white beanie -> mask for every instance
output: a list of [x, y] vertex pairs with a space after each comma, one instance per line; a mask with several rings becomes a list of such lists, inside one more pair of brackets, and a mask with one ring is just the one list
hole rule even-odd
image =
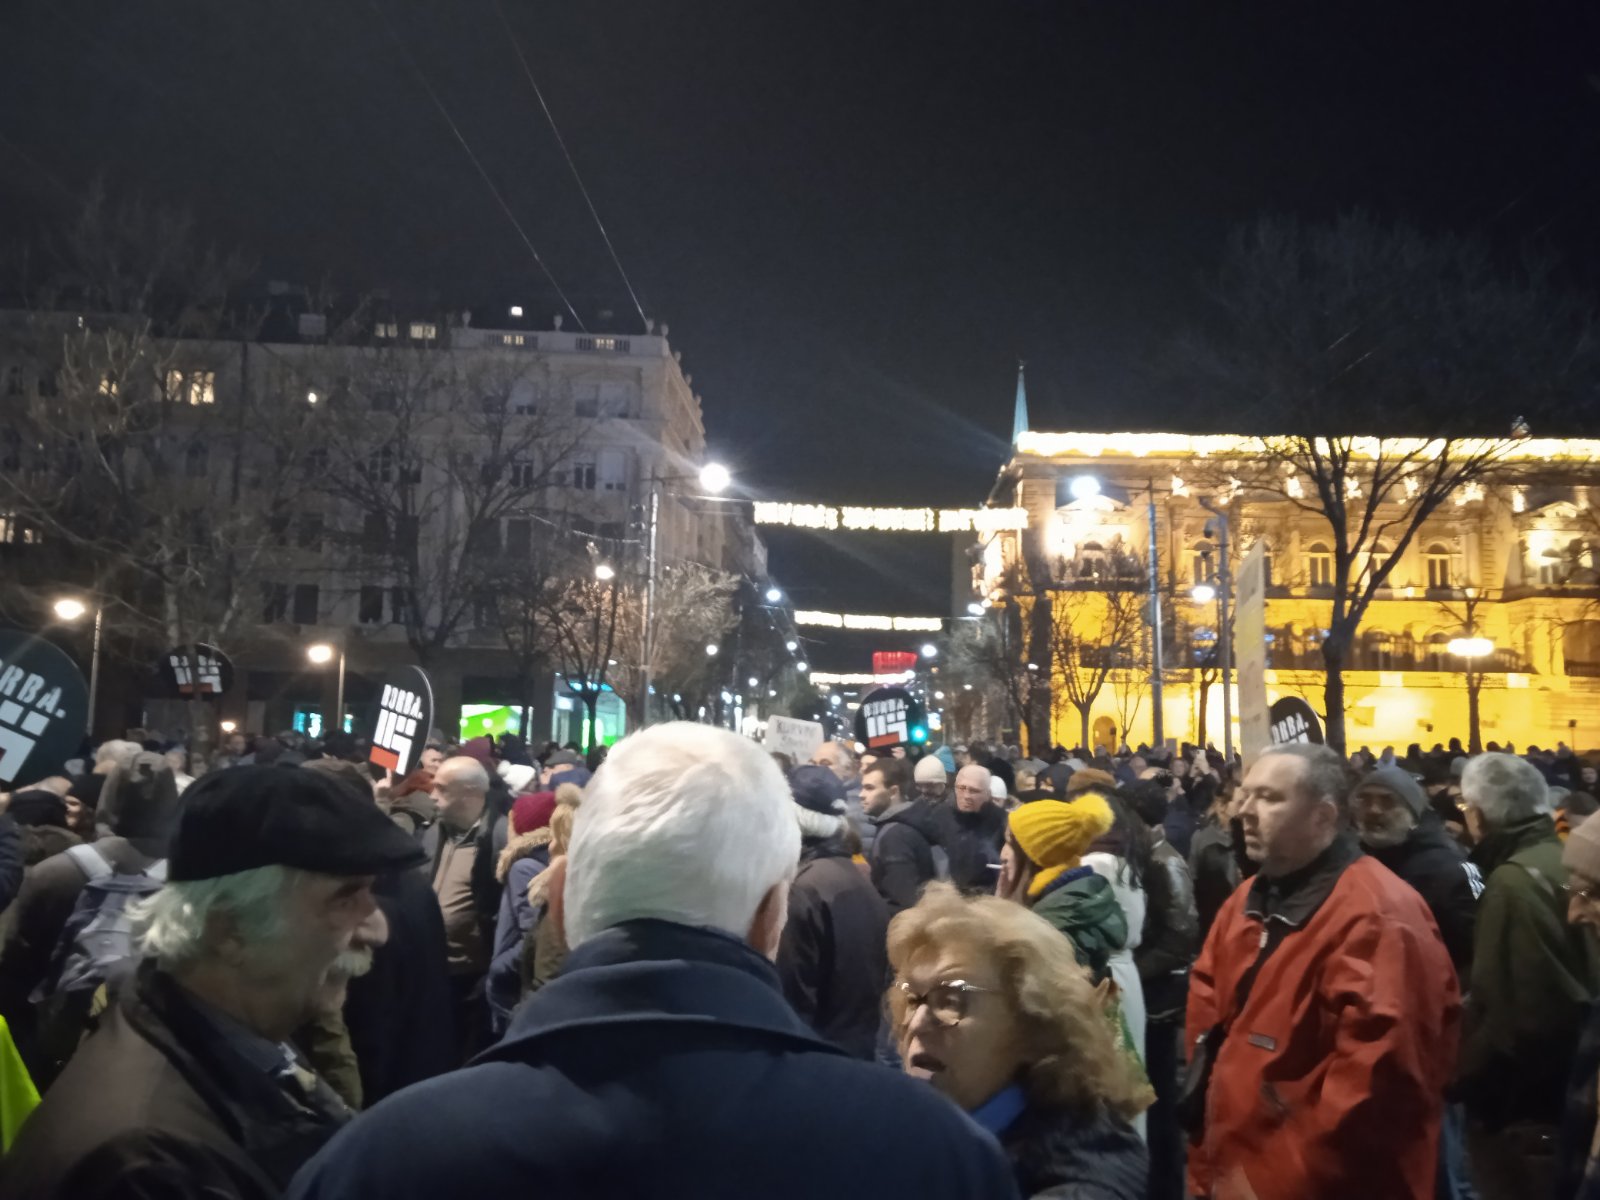
[[1003, 778], [998, 775], [991, 775], [990, 790], [991, 800], [1002, 801], [1008, 799], [1008, 792]]
[[929, 754], [918, 760], [914, 769], [914, 783], [936, 783], [943, 785], [948, 784], [948, 776], [943, 765], [935, 755]]

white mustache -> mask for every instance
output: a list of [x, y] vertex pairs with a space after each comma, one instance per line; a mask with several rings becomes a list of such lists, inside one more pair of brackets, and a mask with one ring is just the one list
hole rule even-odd
[[364, 975], [370, 971], [373, 960], [373, 952], [369, 949], [351, 949], [340, 954], [329, 969], [329, 977], [357, 978]]

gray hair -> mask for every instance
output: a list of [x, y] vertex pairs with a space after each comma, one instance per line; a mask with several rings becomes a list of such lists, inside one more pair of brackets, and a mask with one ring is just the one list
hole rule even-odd
[[206, 950], [208, 925], [213, 915], [224, 915], [232, 921], [240, 938], [250, 944], [269, 943], [283, 936], [285, 928], [285, 897], [303, 882], [307, 872], [279, 865], [270, 865], [209, 879], [168, 882], [160, 891], [131, 907], [134, 935], [142, 953], [155, 959], [164, 970], [175, 970], [201, 957]]
[[101, 744], [95, 753], [95, 764], [109, 763], [114, 766], [126, 769], [131, 768], [135, 759], [142, 751], [142, 745], [131, 741], [118, 739], [111, 739]]
[[1496, 828], [1551, 811], [1548, 785], [1538, 769], [1523, 759], [1506, 753], [1487, 753], [1470, 759], [1461, 779], [1462, 802], [1476, 809], [1488, 824]]
[[1353, 774], [1342, 755], [1325, 745], [1306, 743], [1289, 743], [1269, 747], [1260, 756], [1281, 755], [1297, 758], [1306, 764], [1306, 774], [1301, 786], [1313, 799], [1327, 801], [1334, 804], [1341, 816], [1347, 815], [1352, 790]]

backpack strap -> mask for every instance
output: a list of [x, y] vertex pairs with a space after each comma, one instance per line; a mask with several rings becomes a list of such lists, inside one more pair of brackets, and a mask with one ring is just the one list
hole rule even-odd
[[84, 874], [91, 883], [109, 877], [115, 873], [111, 865], [92, 844], [78, 844], [68, 848], [65, 852]]

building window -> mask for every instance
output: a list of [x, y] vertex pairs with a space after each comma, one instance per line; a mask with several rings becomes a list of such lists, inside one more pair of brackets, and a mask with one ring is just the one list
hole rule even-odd
[[358, 623], [373, 625], [383, 623], [384, 589], [379, 586], [362, 585], [360, 589], [358, 608]]
[[512, 486], [518, 488], [530, 488], [536, 485], [536, 465], [531, 458], [521, 457], [512, 460], [509, 466], [509, 479]]
[[114, 398], [119, 394], [119, 383], [114, 375], [107, 373], [102, 376], [98, 388], [99, 395]]
[[537, 413], [537, 392], [533, 385], [524, 381], [513, 385], [510, 392], [510, 400], [512, 412], [518, 415], [533, 415]]
[[289, 592], [287, 585], [280, 583], [267, 583], [262, 585], [263, 601], [262, 621], [266, 624], [282, 623], [287, 619]]
[[501, 342], [503, 346], [522, 349], [536, 349], [538, 345], [538, 335], [515, 333], [501, 335]]
[[592, 460], [574, 462], [571, 474], [572, 487], [581, 490], [592, 491], [596, 489], [596, 479], [597, 471], [596, 462]]
[[1197, 585], [1211, 583], [1215, 577], [1213, 562], [1213, 545], [1209, 542], [1200, 542], [1193, 547], [1191, 559], [1192, 584]]
[[531, 553], [532, 523], [529, 519], [514, 518], [506, 520], [505, 531], [505, 552], [508, 557], [527, 558]]
[[[164, 394], [167, 401], [174, 403], [186, 403], [194, 406], [215, 404], [215, 372], [206, 370], [187, 371], [171, 369], [166, 372]], [[115, 384], [110, 394], [115, 394]]]
[[416, 515], [401, 514], [395, 518], [394, 549], [401, 554], [414, 554], [418, 546], [420, 522]]
[[579, 351], [629, 353], [630, 343], [628, 339], [608, 336], [579, 336], [576, 340], [576, 347]]
[[1317, 541], [1309, 547], [1306, 553], [1308, 579], [1310, 587], [1331, 587], [1333, 582], [1333, 556], [1326, 544]]
[[411, 322], [409, 329], [409, 337], [415, 341], [434, 341], [437, 337], [437, 328], [435, 324], [422, 322]]
[[599, 453], [597, 461], [597, 478], [600, 490], [612, 492], [626, 491], [627, 485], [625, 456], [621, 451], [607, 450]]
[[0, 514], [0, 544], [13, 545], [42, 543], [43, 539], [41, 531], [21, 520], [14, 514]]
[[298, 520], [297, 541], [298, 548], [315, 551], [321, 549], [324, 531], [324, 521], [321, 514], [311, 513], [301, 515]]
[[390, 589], [390, 620], [392, 624], [403, 625], [407, 623], [408, 606], [406, 588], [395, 586]]
[[384, 447], [370, 453], [368, 457], [367, 470], [369, 477], [378, 482], [389, 483], [393, 478], [394, 455], [392, 447]]
[[368, 512], [363, 516], [362, 548], [371, 553], [383, 553], [388, 547], [388, 524], [385, 514], [381, 512]]
[[1428, 577], [1428, 588], [1433, 589], [1448, 589], [1452, 587], [1451, 555], [1447, 547], [1441, 544], [1434, 544], [1429, 546], [1426, 552], [1426, 558]]
[[298, 584], [294, 587], [293, 598], [293, 622], [297, 624], [317, 624], [319, 616], [319, 587], [315, 584]]
[[396, 339], [399, 334], [398, 325], [394, 322], [379, 322], [374, 327], [374, 336], [380, 339]]
[[[1369, 555], [1369, 572], [1374, 579], [1384, 568], [1392, 556], [1392, 551], [1386, 544], [1379, 542], [1373, 548]], [[1386, 587], [1390, 586], [1390, 581], [1386, 578], [1382, 586]]]

